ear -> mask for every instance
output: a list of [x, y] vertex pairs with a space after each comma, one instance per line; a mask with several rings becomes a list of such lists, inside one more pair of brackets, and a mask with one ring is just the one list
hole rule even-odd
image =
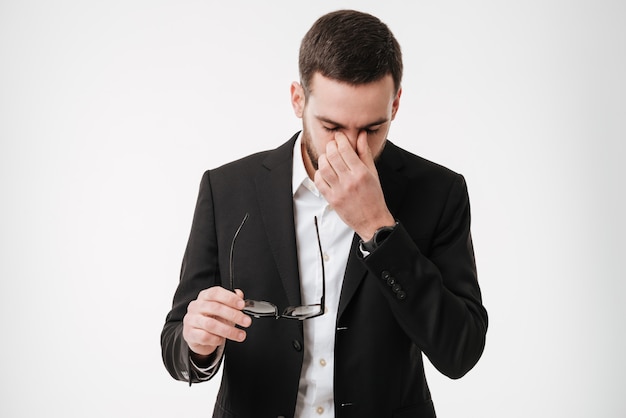
[[291, 103], [295, 114], [298, 118], [302, 118], [304, 110], [305, 104], [305, 97], [304, 90], [301, 84], [297, 82], [293, 82], [290, 87], [291, 99]]
[[400, 104], [400, 99], [402, 92], [402, 88], [400, 88], [397, 93], [392, 104], [392, 111], [391, 120], [394, 120]]

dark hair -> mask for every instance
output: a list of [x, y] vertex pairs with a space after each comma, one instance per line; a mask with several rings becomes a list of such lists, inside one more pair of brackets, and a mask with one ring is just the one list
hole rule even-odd
[[301, 43], [299, 58], [299, 66], [301, 82], [307, 96], [313, 75], [318, 72], [325, 77], [355, 85], [363, 84], [379, 80], [388, 74], [392, 76], [396, 91], [400, 88], [403, 70], [401, 49], [399, 44], [387, 26], [375, 16], [352, 10], [339, 10], [320, 17], [305, 35]]

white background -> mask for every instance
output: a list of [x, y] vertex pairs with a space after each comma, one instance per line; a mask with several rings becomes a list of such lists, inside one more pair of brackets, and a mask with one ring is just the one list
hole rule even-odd
[[403, 101], [389, 136], [395, 143], [465, 175], [469, 185], [478, 268], [490, 325], [484, 357], [462, 380], [449, 381], [429, 366], [427, 372], [439, 417], [625, 417], [624, 378], [626, 371], [624, 240], [624, 175], [619, 165], [625, 157], [626, 83], [626, 5], [620, 1], [417, 1], [232, 2], [135, 0], [89, 1], [0, 0], [0, 331], [0, 417], [141, 417], [210, 416], [219, 381], [189, 387], [170, 378], [160, 360], [159, 333], [173, 297], [202, 171], [239, 157], [284, 143], [301, 125], [289, 106], [289, 83], [298, 79], [297, 56], [300, 39], [318, 16], [338, 8], [355, 8], [375, 14], [388, 24], [404, 48], [405, 70]]

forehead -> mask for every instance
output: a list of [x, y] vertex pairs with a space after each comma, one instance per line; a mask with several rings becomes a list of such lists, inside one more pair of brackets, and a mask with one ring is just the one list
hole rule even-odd
[[395, 96], [395, 88], [392, 77], [388, 75], [377, 81], [365, 84], [352, 85], [325, 77], [316, 72], [311, 81], [307, 103], [314, 116], [329, 119], [346, 125], [369, 123], [373, 120], [378, 120], [389, 117]]

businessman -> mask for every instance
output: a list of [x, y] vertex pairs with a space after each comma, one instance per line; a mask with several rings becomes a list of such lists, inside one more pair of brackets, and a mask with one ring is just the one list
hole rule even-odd
[[302, 39], [299, 58], [300, 81], [291, 84], [291, 102], [296, 116], [302, 120], [302, 130], [274, 150], [257, 153], [204, 173], [177, 289], [160, 338], [165, 367], [174, 378], [192, 383], [208, 380], [222, 367], [222, 381], [212, 416], [218, 417], [436, 417], [423, 367], [423, 354], [444, 375], [459, 379], [475, 366], [484, 349], [488, 317], [481, 298], [470, 231], [470, 208], [466, 184], [462, 175], [401, 149], [386, 138], [400, 105], [403, 66], [400, 46], [387, 26], [376, 17], [356, 11], [340, 10], [320, 17]]

